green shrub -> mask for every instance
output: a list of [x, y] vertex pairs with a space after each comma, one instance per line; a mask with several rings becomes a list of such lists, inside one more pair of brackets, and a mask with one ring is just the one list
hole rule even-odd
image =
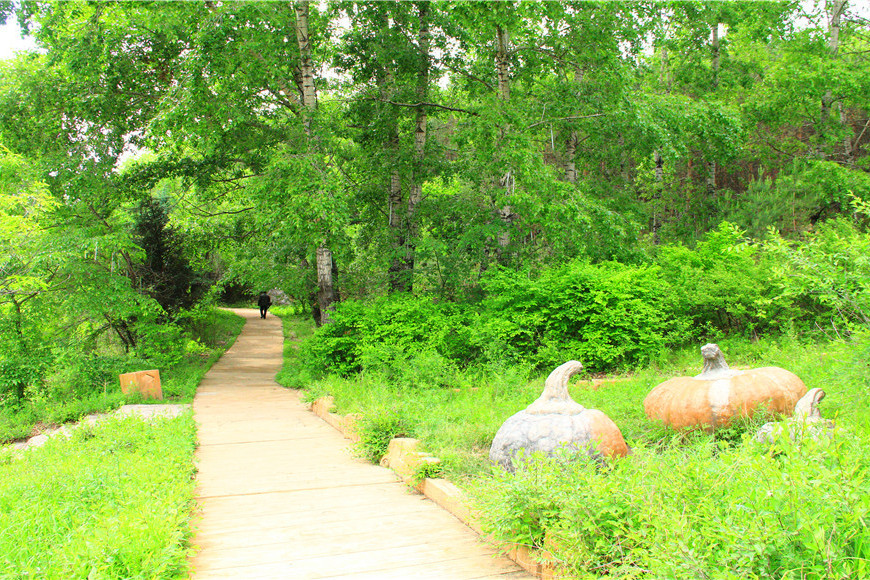
[[710, 336], [733, 334], [750, 335], [777, 325], [782, 305], [771, 300], [774, 290], [769, 269], [759, 262], [760, 248], [746, 239], [743, 231], [731, 224], [723, 222], [692, 249], [681, 246], [663, 246], [659, 250], [655, 261], [661, 266], [662, 275], [671, 282], [672, 294], [671, 316], [686, 321], [688, 325], [686, 338], [695, 341], [707, 342]]
[[412, 423], [399, 407], [392, 407], [369, 411], [357, 424], [357, 432], [361, 439], [356, 445], [356, 449], [360, 456], [374, 463], [378, 463], [387, 450], [391, 439], [398, 437], [410, 437], [414, 435]]
[[86, 398], [92, 395], [118, 390], [118, 374], [134, 369], [138, 362], [128, 358], [100, 356], [93, 354], [80, 354], [67, 351], [59, 356], [54, 366], [54, 372], [45, 379], [48, 384], [49, 398], [57, 400], [69, 400], [75, 398]]
[[870, 569], [870, 532], [867, 527], [870, 516], [868, 460], [859, 441], [846, 436], [835, 444], [806, 442], [800, 447], [785, 444], [774, 452], [748, 443], [724, 450], [707, 438], [687, 447], [680, 445], [658, 450], [637, 447], [633, 456], [603, 469], [589, 462], [566, 462], [543, 458], [512, 475], [497, 471], [476, 487], [488, 528], [504, 540], [540, 547], [548, 535], [558, 548], [557, 555], [572, 577], [655, 578], [857, 578]]
[[475, 351], [462, 339], [468, 332], [459, 330], [466, 326], [467, 309], [459, 304], [433, 302], [431, 298], [400, 295], [380, 298], [372, 301], [346, 301], [338, 305], [332, 316], [333, 322], [320, 328], [312, 339], [303, 345], [301, 355], [303, 365], [314, 373], [332, 372], [344, 376], [367, 369], [382, 368], [387, 373], [403, 367], [406, 361], [416, 354], [427, 352], [434, 353], [461, 366], [476, 359]]
[[796, 158], [792, 166], [779, 173], [775, 181], [770, 178], [749, 182], [747, 192], [733, 200], [731, 208], [726, 208], [729, 220], [739, 224], [756, 237], [762, 237], [771, 227], [793, 239], [826, 220], [841, 214], [849, 205], [849, 191], [865, 200], [870, 199], [870, 176], [864, 171], [856, 171], [834, 161], [809, 158]]
[[[478, 304], [457, 304], [401, 294], [365, 301], [347, 300], [336, 309], [333, 323], [318, 330], [302, 347], [301, 363], [312, 377], [332, 373], [347, 376], [363, 371], [406, 384], [416, 382], [407, 378], [415, 369], [422, 385], [451, 385], [455, 371], [479, 365], [531, 365], [542, 372], [573, 358], [581, 361], [590, 373], [629, 369], [661, 359], [669, 349], [689, 344], [726, 341], [730, 337], [758, 338], [760, 333], [797, 335], [810, 330], [828, 332], [828, 338], [846, 337], [854, 328], [870, 320], [870, 270], [865, 256], [870, 252], [870, 236], [845, 219], [823, 224], [803, 242], [788, 242], [773, 234], [764, 242], [749, 241], [741, 229], [725, 221], [705, 236], [694, 249], [681, 246], [661, 246], [653, 264], [632, 265], [575, 261], [536, 273], [492, 268], [482, 280], [484, 296]], [[427, 368], [444, 377], [438, 381]]]
[[[105, 412], [135, 398], [125, 397], [120, 391], [119, 374], [147, 368], [159, 368], [161, 375], [162, 389], [165, 398], [177, 401], [190, 401], [202, 376], [232, 343], [244, 324], [244, 319], [232, 313], [207, 308], [189, 314], [169, 333], [180, 341], [179, 345], [172, 344], [166, 347], [171, 356], [142, 359], [118, 351], [112, 354], [100, 355], [94, 351], [83, 352], [75, 341], [57, 346], [57, 353], [51, 357], [38, 352], [29, 358], [20, 358], [19, 362], [40, 365], [28, 380], [24, 381], [23, 398], [13, 397], [0, 391], [0, 442], [26, 438], [41, 424], [55, 425], [77, 420], [89, 414]], [[13, 360], [0, 358], [0, 370], [4, 360]], [[0, 386], [3, 379], [0, 372]]]
[[811, 325], [835, 336], [840, 332], [847, 332], [870, 323], [870, 259], [870, 235], [862, 232], [850, 221], [841, 218], [821, 224], [816, 232], [807, 235], [803, 243], [789, 242], [771, 230], [763, 245], [771, 265], [772, 281], [778, 291], [778, 299], [795, 305], [796, 312], [791, 313], [792, 318]]
[[565, 266], [546, 271], [539, 278], [531, 279], [527, 274], [501, 270], [491, 275], [485, 282], [487, 297], [484, 301], [482, 318], [488, 319], [482, 327], [476, 340], [505, 345], [514, 358], [531, 362], [541, 369], [550, 369], [570, 359], [580, 360], [589, 371], [597, 371], [637, 365], [650, 360], [666, 347], [672, 335], [680, 335], [680, 325], [668, 315], [670, 284], [663, 279], [656, 266], [626, 266], [612, 262], [595, 265], [584, 262], [574, 262]]

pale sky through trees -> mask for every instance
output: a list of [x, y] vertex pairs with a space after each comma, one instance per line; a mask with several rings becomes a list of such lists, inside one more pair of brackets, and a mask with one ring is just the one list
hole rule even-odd
[[35, 48], [35, 44], [31, 38], [22, 39], [20, 30], [14, 16], [11, 16], [5, 25], [0, 26], [0, 59], [6, 59], [12, 57], [16, 51], [26, 50]]

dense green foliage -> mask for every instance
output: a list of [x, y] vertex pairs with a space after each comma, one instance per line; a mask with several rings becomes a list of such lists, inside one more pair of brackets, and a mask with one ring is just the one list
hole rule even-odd
[[589, 372], [624, 370], [659, 359], [668, 350], [689, 344], [720, 341], [729, 336], [757, 337], [760, 333], [844, 336], [867, 322], [870, 236], [845, 218], [824, 223], [800, 243], [791, 243], [772, 232], [763, 241], [748, 239], [737, 227], [724, 222], [692, 248], [681, 245], [663, 245], [649, 262], [635, 265], [578, 260], [538, 273], [505, 269], [492, 270], [482, 279], [482, 301], [459, 303], [403, 295], [339, 304], [331, 323], [303, 346], [302, 363], [312, 375], [335, 373], [343, 375], [369, 370], [387, 373], [402, 384], [401, 375], [408, 368], [423, 365], [431, 370], [430, 376], [416, 374], [420, 386], [445, 386], [458, 369], [497, 363], [530, 365], [539, 369], [550, 369], [571, 358], [582, 361]]
[[[120, 392], [118, 374], [152, 367], [154, 359], [140, 359], [124, 355], [118, 350], [106, 352], [78, 353], [58, 349], [59, 354], [47, 361], [43, 369], [44, 375], [34, 375], [27, 384], [24, 398], [16, 400], [6, 399], [0, 407], [0, 441], [23, 439], [46, 427], [77, 420], [89, 414], [108, 411], [136, 397], [127, 397]], [[168, 366], [160, 365], [162, 389], [165, 399], [175, 402], [188, 402], [192, 399], [199, 381], [208, 369], [232, 343], [244, 324], [244, 319], [228, 312], [217, 310], [202, 310], [197, 316], [186, 319], [178, 333], [170, 336], [169, 340], [179, 341], [184, 349]]]
[[[692, 247], [725, 220], [761, 241], [772, 227], [789, 243], [813, 235], [826, 220], [851, 214], [850, 197], [870, 199], [867, 160], [868, 63], [867, 22], [854, 3], [843, 0], [808, 2], [500, 2], [495, 9], [470, 2], [299, 2], [83, 3], [49, 0], [4, 4], [3, 18], [14, 13], [44, 53], [23, 54], [3, 62], [0, 78], [0, 142], [4, 147], [3, 191], [28, 191], [28, 204], [39, 211], [21, 214], [22, 205], [3, 210], [40, 226], [5, 276], [25, 276], [47, 293], [72, 272], [91, 316], [108, 322], [129, 350], [148, 340], [146, 325], [193, 303], [205, 279], [252, 291], [280, 287], [321, 321], [334, 301], [399, 292], [463, 301], [478, 298], [496, 266], [539, 279], [553, 266], [574, 262], [635, 264], [657, 258], [663, 245]], [[761, 331], [773, 318], [756, 307], [756, 320], [726, 320], [746, 304], [728, 304], [704, 323]], [[168, 256], [142, 231], [142, 207], [164, 211]], [[627, 363], [633, 352], [593, 356]], [[624, 337], [655, 341], [660, 329]], [[23, 299], [36, 289], [31, 284], [15, 290]], [[36, 361], [21, 374], [38, 372]]]
[[52, 437], [44, 446], [29, 450], [17, 458], [8, 450], [0, 454], [0, 576], [7, 578], [67, 579], [72, 578], [117, 579], [185, 578], [190, 531], [189, 512], [193, 499], [195, 425], [191, 414], [173, 419], [110, 418], [95, 425], [75, 428], [69, 440], [61, 436]]
[[[0, 19], [13, 15], [41, 49], [0, 62], [0, 415], [6, 436], [21, 436], [37, 420], [51, 422], [115, 404], [114, 375], [144, 365], [172, 370], [214, 346], [197, 334], [226, 288], [234, 300], [270, 287], [283, 290], [322, 327], [289, 355], [280, 380], [315, 394], [346, 384], [363, 385], [337, 400], [365, 411], [373, 457], [384, 439], [400, 431], [456, 441], [454, 455], [470, 465], [502, 419], [537, 395], [526, 379], [574, 357], [592, 373], [664, 365], [675, 351], [709, 341], [743, 346], [855, 340], [870, 319], [868, 284], [870, 52], [867, 20], [855, 1], [425, 2], [90, 2], [38, 0], [0, 3]], [[752, 466], [775, 479], [784, 462], [737, 449], [667, 447], [637, 412], [638, 383], [619, 399], [599, 401], [639, 444], [638, 461], [614, 471], [638, 484], [632, 465], [660, 461], [687, 464], [664, 494], [689, 503], [723, 466]], [[577, 553], [565, 558], [581, 570], [592, 553], [598, 571], [638, 565], [668, 577], [675, 555], [696, 549], [688, 569], [714, 560], [720, 504], [710, 505], [709, 546], [668, 533], [636, 540], [631, 561], [562, 534]], [[779, 544], [746, 530], [763, 547], [752, 557], [745, 543], [726, 564], [733, 575], [786, 573], [809, 543]], [[842, 554], [863, 522], [812, 512], [844, 530], [828, 543]], [[851, 485], [827, 458], [814, 476], [830, 490], [864, 484], [859, 472]], [[830, 397], [862, 402], [860, 372]], [[763, 497], [740, 497], [735, 504], [759, 509], [761, 523], [776, 506]], [[423, 418], [439, 400], [449, 404], [454, 425]], [[189, 397], [194, 374], [167, 384], [173, 397]], [[378, 396], [405, 394], [398, 408], [381, 408]], [[592, 484], [601, 474], [577, 468], [569, 477]], [[848, 460], [856, 447], [846, 442], [836, 452]], [[637, 507], [626, 502], [610, 510], [624, 515]], [[606, 515], [606, 496], [589, 498]], [[822, 564], [812, 554], [809, 575]], [[809, 457], [783, 450], [798, 463]], [[646, 488], [637, 497], [660, 499]]]
[[736, 579], [760, 578], [862, 578], [870, 571], [870, 536], [867, 529], [870, 507], [866, 499], [870, 484], [862, 441], [845, 433], [837, 443], [792, 445], [786, 442], [772, 449], [759, 449], [750, 442], [733, 448], [720, 449], [712, 440], [685, 448], [673, 447], [662, 449], [635, 448], [633, 457], [602, 470], [585, 463], [542, 460], [512, 476], [497, 472], [480, 487], [485, 516], [505, 540], [542, 547], [546, 533], [562, 566], [574, 578], [630, 578], [647, 577], [689, 579], [708, 577]]

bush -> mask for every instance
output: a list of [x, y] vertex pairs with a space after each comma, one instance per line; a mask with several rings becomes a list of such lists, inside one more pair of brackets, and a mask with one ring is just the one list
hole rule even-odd
[[[750, 241], [738, 227], [724, 221], [693, 248], [666, 245], [658, 249], [655, 263], [638, 265], [576, 261], [535, 274], [505, 269], [490, 270], [482, 281], [484, 296], [478, 304], [439, 303], [425, 297], [395, 295], [368, 301], [346, 301], [337, 308], [333, 323], [322, 328], [303, 346], [303, 366], [315, 377], [328, 372], [346, 376], [363, 371], [381, 373], [385, 379], [408, 382], [414, 368], [421, 386], [450, 385], [454, 372], [483, 364], [532, 366], [543, 372], [573, 358], [581, 361], [589, 372], [598, 372], [632, 368], [661, 358], [668, 350], [688, 344], [722, 341], [733, 335], [757, 339], [760, 332], [786, 334], [822, 328], [832, 338], [870, 320], [870, 261], [870, 237], [846, 219], [825, 223], [803, 242], [788, 242], [773, 233], [765, 242]], [[446, 378], [437, 380], [432, 373], [440, 373]]]
[[848, 220], [841, 218], [824, 223], [802, 243], [789, 242], [774, 232], [770, 232], [764, 244], [765, 251], [772, 265], [773, 283], [779, 292], [779, 300], [794, 304], [797, 311], [792, 313], [793, 318], [808, 325], [827, 330], [836, 335], [839, 328], [847, 332], [870, 323], [870, 259], [870, 235], [861, 232]]
[[360, 437], [360, 441], [356, 445], [356, 449], [360, 456], [374, 463], [378, 463], [388, 449], [390, 440], [397, 437], [413, 437], [413, 429], [411, 423], [400, 408], [394, 407], [392, 408], [383, 408], [369, 412], [357, 423], [357, 433]]
[[529, 361], [541, 369], [550, 369], [570, 359], [580, 360], [590, 372], [629, 367], [654, 359], [682, 330], [678, 322], [670, 317], [669, 304], [670, 284], [663, 278], [657, 266], [626, 266], [612, 262], [595, 265], [579, 261], [544, 272], [538, 279], [530, 279], [527, 274], [502, 270], [490, 276], [485, 282], [487, 297], [484, 301], [482, 319], [486, 320], [478, 330], [477, 341], [504, 345], [513, 359]]
[[638, 447], [630, 459], [618, 461], [604, 469], [590, 463], [541, 459], [517, 470], [513, 475], [498, 471], [477, 486], [488, 530], [505, 540], [540, 547], [548, 536], [569, 575], [578, 578], [632, 578], [649, 576], [659, 578], [861, 578], [870, 568], [870, 502], [865, 501], [870, 484], [868, 459], [857, 439], [845, 438], [835, 445], [807, 442], [799, 448], [785, 443], [774, 452], [747, 443], [724, 451], [709, 438], [689, 447], [672, 446], [657, 452]]
[[428, 298], [400, 295], [381, 298], [371, 301], [347, 301], [339, 304], [332, 316], [333, 322], [320, 328], [312, 340], [305, 343], [302, 350], [302, 364], [316, 374], [330, 372], [345, 376], [367, 369], [377, 368], [395, 374], [412, 356], [423, 353], [434, 353], [461, 366], [476, 359], [476, 353], [464, 338], [468, 336], [467, 331], [457, 330], [467, 326], [468, 313], [465, 307], [452, 303], [437, 303]]
[[670, 316], [687, 322], [686, 339], [705, 342], [711, 335], [738, 334], [751, 335], [757, 331], [776, 326], [782, 305], [770, 299], [774, 293], [770, 270], [759, 262], [760, 248], [745, 238], [744, 232], [732, 224], [723, 221], [717, 229], [708, 233], [695, 249], [678, 246], [663, 246], [659, 250], [655, 261], [661, 266], [661, 275], [671, 283], [672, 300]]
[[849, 206], [849, 191], [865, 200], [870, 199], [870, 176], [864, 171], [856, 171], [834, 161], [808, 158], [799, 159], [779, 174], [775, 181], [767, 178], [749, 183], [747, 191], [741, 196], [734, 199], [726, 210], [728, 219], [747, 229], [752, 236], [761, 238], [771, 227], [793, 239], [823, 222], [843, 213]]

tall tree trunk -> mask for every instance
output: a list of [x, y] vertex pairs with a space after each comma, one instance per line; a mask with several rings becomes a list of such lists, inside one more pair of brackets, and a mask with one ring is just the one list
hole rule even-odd
[[[834, 0], [832, 4], [832, 12], [829, 27], [829, 33], [828, 52], [832, 59], [836, 59], [838, 54], [839, 46], [839, 37], [841, 21], [842, 16], [845, 11], [847, 0]], [[847, 133], [843, 140], [844, 152], [845, 161], [849, 164], [854, 164], [854, 154], [852, 146], [851, 136]], [[844, 127], [848, 127], [848, 121], [844, 106], [842, 101], [838, 101], [836, 105], [839, 111], [839, 122]], [[829, 88], [825, 95], [830, 101], [833, 97], [832, 92]]]
[[[423, 168], [425, 157], [428, 118], [425, 106], [419, 105], [415, 111], [414, 154], [413, 167], [411, 173], [406, 218], [405, 263], [407, 282], [407, 291], [411, 291], [413, 287], [413, 273], [415, 265], [416, 242], [419, 232], [417, 221], [417, 209], [422, 199], [422, 185], [424, 178]], [[419, 26], [418, 30], [419, 66], [418, 64], [416, 94], [419, 104], [428, 101], [429, 74], [430, 64], [430, 33], [428, 23], [429, 2], [419, 2], [418, 7]]]
[[[666, 47], [663, 47], [661, 51], [660, 74], [660, 82], [664, 89], [666, 94], [670, 94], [671, 90], [670, 74], [668, 68], [668, 52]], [[657, 185], [663, 185], [663, 159], [658, 148], [653, 153], [655, 165], [655, 180]]]
[[719, 23], [717, 22], [712, 26], [711, 41], [711, 60], [712, 82], [712, 87], [714, 91], [718, 89], [719, 82], [720, 60], [720, 50], [719, 27]]
[[[390, 292], [411, 292], [410, 277], [407, 270], [406, 249], [406, 226], [402, 210], [403, 198], [401, 186], [401, 177], [398, 169], [394, 169], [391, 174], [389, 197], [389, 226], [391, 234], [393, 253], [388, 271], [388, 282]], [[394, 148], [398, 149], [398, 138], [396, 134]]]
[[[660, 244], [659, 231], [663, 221], [660, 212], [660, 202], [664, 185], [664, 180], [663, 169], [664, 161], [659, 148], [653, 152], [655, 167], [655, 180], [653, 196], [653, 211], [651, 223], [651, 230], [654, 244]], [[669, 54], [666, 46], [662, 46], [661, 50], [660, 67], [660, 76], [659, 80], [664, 89], [666, 95], [671, 93], [671, 77], [669, 67]], [[665, 39], [667, 39], [670, 22], [669, 18], [669, 14], [665, 14]]]
[[653, 195], [653, 210], [651, 228], [653, 236], [653, 242], [656, 246], [660, 243], [659, 231], [662, 224], [662, 219], [660, 215], [660, 204], [664, 185], [663, 170], [663, 159], [659, 151], [654, 151], [655, 173], [655, 181]]
[[509, 32], [499, 24], [496, 28], [496, 40], [497, 44], [496, 61], [498, 84], [498, 95], [500, 99], [506, 102], [510, 99], [509, 60]]
[[577, 132], [572, 130], [569, 137], [566, 141], [565, 152], [566, 157], [564, 167], [564, 172], [565, 180], [570, 183], [576, 183], [577, 178], [576, 163], [575, 157], [579, 138]]
[[308, 25], [309, 21], [309, 0], [303, 0], [295, 2], [296, 28], [296, 34], [297, 42], [300, 53], [300, 66], [302, 82], [301, 88], [303, 109], [303, 123], [306, 134], [311, 136], [311, 118], [316, 109], [316, 95], [314, 81], [314, 71]]
[[[507, 29], [497, 24], [496, 29], [496, 65], [498, 81], [498, 97], [506, 106], [510, 98], [509, 59], [509, 34]], [[505, 263], [507, 255], [507, 249], [510, 244], [511, 236], [510, 228], [515, 216], [510, 205], [506, 204], [497, 211], [503, 223], [503, 230], [497, 239], [497, 258], [499, 263]], [[513, 190], [513, 172], [509, 167], [499, 182], [499, 186], [504, 189], [506, 199], [509, 199]], [[505, 132], [511, 130], [507, 125], [500, 129]]]
[[[565, 180], [570, 183], [576, 183], [577, 178], [576, 163], [576, 152], [579, 142], [579, 133], [573, 129], [566, 141], [564, 173], [565, 171]], [[582, 81], [583, 73], [579, 68], [575, 68], [574, 73], [574, 81], [578, 86]], [[579, 86], [576, 95], [578, 99], [580, 95]]]
[[666, 47], [662, 47], [661, 51], [660, 68], [660, 83], [664, 88], [666, 94], [670, 94], [672, 87], [672, 82], [669, 67], [669, 54]]
[[623, 183], [623, 187], [627, 187], [630, 180], [630, 174], [629, 167], [630, 161], [626, 147], [624, 135], [620, 132], [618, 140], [620, 151], [620, 176]]
[[317, 300], [320, 313], [320, 325], [331, 323], [330, 314], [333, 309], [336, 298], [334, 289], [333, 270], [334, 266], [331, 250], [325, 245], [321, 245], [316, 252], [316, 262], [318, 287]]
[[[719, 23], [717, 22], [712, 25], [711, 44], [711, 61], [712, 87], [714, 91], [718, 89], [719, 82], [720, 58]], [[707, 165], [706, 190], [708, 197], [715, 197], [716, 187], [716, 164], [715, 160], [710, 160]]]
[[[309, 0], [298, 0], [294, 5], [297, 43], [300, 54], [300, 68], [302, 80], [301, 93], [303, 108], [303, 128], [308, 139], [309, 148], [314, 145], [314, 136], [311, 123], [317, 108], [316, 94], [314, 80], [314, 70], [309, 31]], [[324, 238], [316, 252], [317, 282], [318, 286], [317, 297], [320, 325], [331, 322], [329, 315], [333, 308], [336, 297], [333, 284], [333, 256], [328, 244], [328, 233], [324, 233]]]
[[[403, 212], [404, 200], [401, 175], [398, 167], [394, 166], [390, 172], [390, 180], [388, 194], [388, 224], [392, 253], [387, 271], [389, 292], [410, 292], [409, 279], [406, 266], [406, 229], [405, 212]], [[385, 158], [396, 160], [400, 158], [400, 142], [398, 122], [393, 117], [389, 130], [389, 137], [385, 145]], [[387, 69], [380, 80], [379, 90], [381, 99], [386, 102], [392, 99], [392, 95], [394, 79], [392, 71]]]
[[[828, 31], [828, 54], [831, 60], [836, 60], [839, 46], [839, 37], [841, 18], [846, 6], [846, 0], [831, 0], [830, 7], [830, 17]], [[829, 86], [822, 98], [819, 128], [818, 132], [819, 136], [819, 144], [818, 153], [820, 157], [827, 157], [824, 148], [824, 136], [827, 132], [827, 124], [829, 123], [833, 101], [833, 94], [832, 90]], [[838, 106], [842, 107], [842, 105], [838, 103]], [[851, 142], [849, 147], [851, 150]]]

